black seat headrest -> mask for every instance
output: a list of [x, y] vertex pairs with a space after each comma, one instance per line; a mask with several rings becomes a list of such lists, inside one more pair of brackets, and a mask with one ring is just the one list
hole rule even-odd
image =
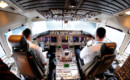
[[105, 55], [114, 54], [114, 52], [116, 48], [116, 43], [115, 42], [112, 42], [108, 43], [103, 43], [100, 50], [100, 54], [99, 57], [103, 57]]
[[17, 48], [22, 49], [27, 49], [27, 43], [26, 38], [22, 35], [11, 35], [8, 39], [8, 40], [13, 48], [16, 48], [19, 49]]

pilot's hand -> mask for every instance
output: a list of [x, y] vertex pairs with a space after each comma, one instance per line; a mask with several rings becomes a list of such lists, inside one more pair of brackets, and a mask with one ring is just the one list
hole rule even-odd
[[93, 40], [91, 40], [86, 43], [86, 44], [88, 47], [92, 46], [93, 42]]

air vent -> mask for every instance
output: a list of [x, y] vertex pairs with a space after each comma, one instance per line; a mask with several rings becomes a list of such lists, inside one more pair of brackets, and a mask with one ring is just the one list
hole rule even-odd
[[8, 7], [12, 10], [14, 10], [16, 9], [12, 7]]
[[119, 16], [123, 16], [125, 14], [119, 14]]
[[39, 17], [40, 16], [36, 16], [37, 20]]
[[130, 34], [130, 30], [128, 30], [128, 34]]

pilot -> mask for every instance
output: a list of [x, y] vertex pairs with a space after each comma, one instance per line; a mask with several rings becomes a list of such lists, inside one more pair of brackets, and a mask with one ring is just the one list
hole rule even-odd
[[86, 64], [84, 65], [88, 64], [88, 65], [94, 60], [95, 56], [97, 56], [99, 53], [100, 48], [103, 42], [106, 35], [106, 31], [103, 27], [99, 27], [96, 32], [95, 42], [91, 45], [93, 46], [88, 47], [86, 46], [80, 51], [82, 52], [76, 51], [77, 56], [81, 59], [80, 60], [82, 65], [83, 65]]
[[36, 55], [38, 56], [43, 65], [47, 65], [47, 63], [46, 56], [42, 53], [42, 49], [36, 45], [31, 42], [31, 30], [28, 28], [27, 28], [21, 33], [26, 37], [27, 43], [28, 43], [30, 48], [35, 49], [37, 51]]

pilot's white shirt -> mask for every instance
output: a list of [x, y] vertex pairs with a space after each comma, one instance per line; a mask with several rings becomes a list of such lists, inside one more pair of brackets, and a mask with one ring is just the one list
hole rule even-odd
[[40, 59], [43, 65], [44, 64], [47, 62], [46, 56], [42, 53], [42, 49], [28, 40], [27, 39], [27, 43], [29, 44], [29, 47], [34, 49], [38, 51], [37, 52], [36, 54]]
[[81, 51], [80, 54], [80, 58], [83, 59], [85, 65], [86, 64], [87, 64], [94, 60], [95, 56], [97, 56], [99, 53], [102, 43], [102, 42], [97, 41], [90, 47], [85, 46]]

